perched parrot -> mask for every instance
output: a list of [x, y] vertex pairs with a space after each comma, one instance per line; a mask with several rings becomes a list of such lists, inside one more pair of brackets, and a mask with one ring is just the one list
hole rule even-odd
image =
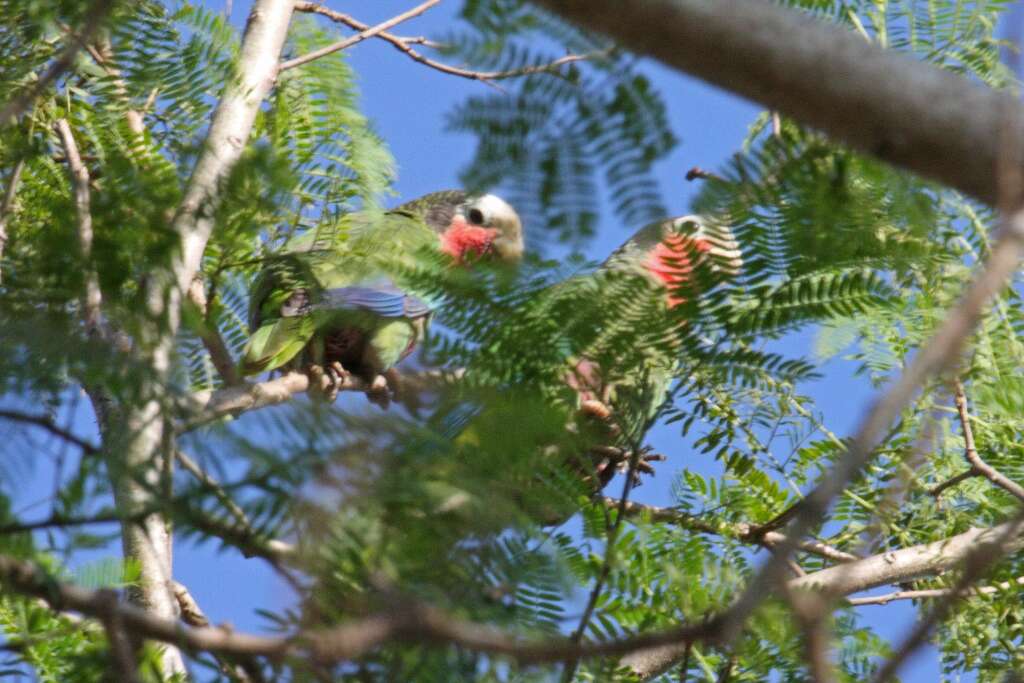
[[[608, 484], [617, 467], [627, 462], [630, 443], [642, 437], [642, 431], [656, 415], [666, 397], [672, 381], [678, 375], [681, 360], [679, 350], [652, 342], [633, 352], [623, 362], [617, 362], [612, 352], [612, 367], [606, 368], [595, 358], [609, 357], [610, 335], [597, 335], [590, 349], [583, 349], [569, 360], [570, 369], [566, 376], [566, 384], [576, 393], [579, 412], [608, 425], [610, 443], [597, 447], [594, 454], [607, 454], [596, 466], [600, 488]], [[612, 254], [591, 277], [599, 289], [621, 280], [623, 275], [640, 277], [647, 282], [658, 302], [653, 308], [667, 313], [686, 301], [686, 296], [699, 294], [694, 278], [696, 263], [705, 263], [716, 278], [731, 278], [738, 274], [742, 266], [742, 254], [729, 227], [710, 224], [698, 216], [688, 215], [651, 224], [642, 229]], [[640, 471], [650, 471], [649, 465], [640, 461]]]
[[367, 385], [369, 399], [386, 408], [397, 379], [391, 368], [411, 353], [423, 336], [435, 303], [411, 286], [402, 275], [424, 249], [444, 252], [456, 265], [469, 265], [484, 260], [516, 262], [524, 252], [521, 222], [513, 208], [496, 195], [469, 196], [460, 191], [443, 191], [427, 195], [386, 212], [361, 212], [344, 215], [336, 229], [309, 231], [290, 241], [282, 252], [269, 259], [250, 289], [250, 336], [239, 368], [244, 376], [286, 367], [301, 367], [328, 381], [328, 395], [332, 397], [347, 374], [359, 377]]
[[[547, 524], [561, 523], [576, 505], [563, 497], [566, 491], [591, 494], [601, 491], [625, 465], [666, 398], [673, 379], [679, 375], [685, 352], [673, 341], [675, 326], [687, 323], [672, 310], [698, 294], [695, 278], [699, 262], [707, 263], [703, 275], [715, 280], [735, 276], [743, 262], [732, 232], [691, 215], [659, 222], [641, 229], [593, 272], [575, 276], [540, 291], [504, 324], [481, 343], [486, 355], [480, 367], [501, 377], [498, 387], [477, 394], [455, 391], [431, 419], [431, 427], [469, 467], [475, 463], [491, 472], [502, 471], [501, 484], [532, 518]], [[651, 472], [650, 461], [661, 458], [641, 452], [637, 472]], [[538, 453], [555, 466], [538, 474]], [[495, 501], [479, 500], [478, 506], [496, 505]], [[529, 377], [541, 378], [531, 386]]]

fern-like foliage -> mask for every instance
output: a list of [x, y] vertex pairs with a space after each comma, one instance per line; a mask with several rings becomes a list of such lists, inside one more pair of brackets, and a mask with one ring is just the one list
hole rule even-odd
[[[351, 393], [330, 406], [314, 395], [176, 435], [174, 444], [211, 476], [201, 480], [178, 467], [171, 488], [137, 475], [183, 542], [214, 543], [221, 552], [269, 557], [272, 538], [294, 544], [287, 571], [301, 595], [284, 608], [260, 612], [268, 628], [286, 631], [347, 623], [411, 597], [520, 638], [578, 637], [596, 642], [703, 619], [733, 603], [761, 559], [753, 528], [774, 525], [845, 451], [846, 442], [808, 395], [826, 363], [844, 362], [868, 382], [884, 386], [920, 348], [990, 249], [993, 213], [947, 190], [852, 152], [788, 120], [770, 133], [765, 113], [733, 156], [707, 179], [694, 206], [711, 238], [741, 245], [742, 268], [687, 251], [688, 280], [667, 290], [620, 251], [603, 263], [526, 261], [517, 272], [455, 266], [441, 253], [410, 260], [407, 279], [441, 303], [419, 363], [461, 371], [423, 391], [420, 403], [382, 413]], [[169, 380], [137, 353], [153, 320], [143, 284], [176, 253], [179, 238], [168, 230], [223, 85], [237, 77], [238, 33], [219, 13], [192, 2], [118, 5], [98, 36], [17, 123], [0, 129], [0, 185], [21, 174], [0, 265], [0, 407], [0, 517], [13, 524], [31, 468], [51, 462], [59, 485], [48, 506], [55, 517], [108, 516], [113, 507], [107, 460], [117, 435], [88, 433], [87, 399], [101, 410], [153, 399], [166, 423], [180, 426], [187, 393], [223, 385], [209, 349], [214, 331], [232, 360], [248, 339], [248, 288], [255, 273], [294, 233], [336, 229], [345, 212], [381, 206], [396, 166], [359, 107], [355, 75], [340, 52], [281, 73], [241, 159], [226, 179], [200, 276], [206, 306], [186, 303]], [[652, 170], [681, 136], [660, 93], [627, 52], [518, 0], [466, 0], [463, 28], [446, 36], [442, 58], [482, 71], [516, 71], [550, 64], [569, 54], [587, 57], [507, 80], [452, 109], [449, 128], [478, 136], [477, 152], [463, 175], [470, 189], [506, 187], [540, 246], [557, 238], [578, 245], [597, 228], [598, 194], [608, 193], [616, 220], [632, 229], [666, 218]], [[936, 498], [932, 487], [964, 471], [962, 433], [945, 383], [936, 381], [891, 429], [866, 475], [843, 492], [818, 536], [839, 551], [876, 553], [932, 542], [1012, 515], [1018, 501], [980, 478], [967, 479]], [[994, 27], [1007, 2], [794, 0], [786, 4], [861, 34], [865, 39], [998, 88], [1015, 89]], [[1011, 479], [1024, 480], [1020, 449], [1024, 314], [1016, 288], [997, 298], [973, 338], [958, 373], [967, 390], [978, 453]], [[294, 658], [253, 663], [265, 679], [532, 681], [564, 674], [564, 664], [532, 666], [455, 647], [397, 640], [351, 662], [325, 666]], [[113, 668], [103, 629], [80, 629], [33, 601], [6, 594], [0, 604], [5, 674], [28, 672], [42, 680], [97, 680]], [[799, 623], [783, 600], [767, 600], [730, 649], [697, 642], [662, 680], [802, 680], [808, 677]], [[1002, 588], [962, 601], [940, 632], [940, 649], [948, 672], [975, 670], [986, 680], [1020, 665], [1018, 597]], [[23, 93], [65, 48], [68, 28], [83, 24], [85, 3], [0, 0], [0, 92]], [[82, 552], [110, 544], [113, 527], [87, 526], [4, 535], [2, 553], [33, 561], [69, 582], [120, 589], [138, 579], [137, 567], [104, 560], [74, 574], [61, 569]], [[673, 507], [620, 517], [602, 496], [626, 490], [616, 467], [637, 467], [653, 428], [671, 459], [655, 475], [672, 478]], [[831, 619], [833, 659], [843, 681], [869, 678], [889, 649], [858, 610], [842, 607]], [[83, 255], [65, 149], [53, 125], [68, 120], [90, 176], [93, 248]], [[95, 271], [115, 340], [99, 340], [80, 324], [82, 290]], [[294, 21], [286, 55], [305, 54], [340, 37], [315, 21]], [[617, 658], [580, 661], [574, 680], [632, 680]], [[613, 409], [608, 420], [579, 412], [591, 380]], [[1013, 586], [1024, 569], [1016, 555], [996, 566], [991, 581]], [[833, 560], [802, 551], [795, 559], [807, 573], [833, 565]], [[949, 588], [955, 576], [921, 578], [914, 588]], [[817, 334], [813, 360], [802, 353], [808, 334]], [[226, 664], [203, 657], [213, 677]]]

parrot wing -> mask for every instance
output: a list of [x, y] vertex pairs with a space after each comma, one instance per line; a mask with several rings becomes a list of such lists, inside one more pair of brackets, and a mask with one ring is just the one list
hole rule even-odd
[[413, 319], [429, 315], [433, 310], [423, 299], [408, 293], [390, 282], [386, 284], [359, 286], [350, 286], [331, 289], [322, 292], [317, 303], [311, 305], [308, 310], [362, 309], [386, 318], [396, 318], [401, 317]]

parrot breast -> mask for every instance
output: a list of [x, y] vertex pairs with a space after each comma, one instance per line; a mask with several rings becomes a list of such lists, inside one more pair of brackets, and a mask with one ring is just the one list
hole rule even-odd
[[692, 272], [692, 266], [689, 255], [694, 252], [706, 253], [712, 249], [712, 245], [707, 241], [680, 235], [673, 235], [664, 238], [649, 252], [644, 264], [649, 273], [663, 283], [668, 291], [666, 298], [668, 306], [672, 307], [685, 302], [685, 298], [674, 295], [675, 291], [690, 279]]
[[447, 230], [440, 237], [442, 251], [461, 263], [468, 255], [481, 256], [489, 250], [492, 243], [499, 234], [499, 230], [495, 229], [469, 225], [462, 216], [455, 216]]

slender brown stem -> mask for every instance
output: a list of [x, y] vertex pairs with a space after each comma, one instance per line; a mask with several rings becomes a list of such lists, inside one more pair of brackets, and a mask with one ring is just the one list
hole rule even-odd
[[296, 58], [281, 63], [278, 71], [282, 72], [297, 67], [317, 59], [352, 46], [381, 33], [394, 26], [420, 15], [440, 2], [440, 0], [427, 0], [419, 5], [374, 26], [367, 28], [354, 36]]
[[983, 460], [978, 453], [975, 443], [968, 407], [966, 395], [962, 384], [958, 379], [955, 384], [955, 402], [961, 426], [965, 444], [965, 456], [971, 466], [973, 472], [984, 477], [994, 484], [1007, 491], [1020, 500], [1024, 502], [1024, 487], [1011, 480]]
[[[431, 48], [436, 46], [424, 38], [403, 37], [382, 31], [373, 36], [387, 42], [418, 63], [447, 74], [467, 79], [485, 82], [512, 78], [541, 73], [557, 73], [560, 67], [572, 63], [610, 55], [615, 48], [607, 49], [583, 55], [566, 55], [548, 63], [501, 71], [480, 71], [456, 67], [428, 58], [410, 46], [418, 44], [424, 44]], [[358, 31], [365, 31], [369, 29], [368, 25], [346, 14], [332, 10], [322, 5], [312, 2], [301, 1], [296, 3], [296, 11], [319, 14], [339, 23], [344, 24]]]

